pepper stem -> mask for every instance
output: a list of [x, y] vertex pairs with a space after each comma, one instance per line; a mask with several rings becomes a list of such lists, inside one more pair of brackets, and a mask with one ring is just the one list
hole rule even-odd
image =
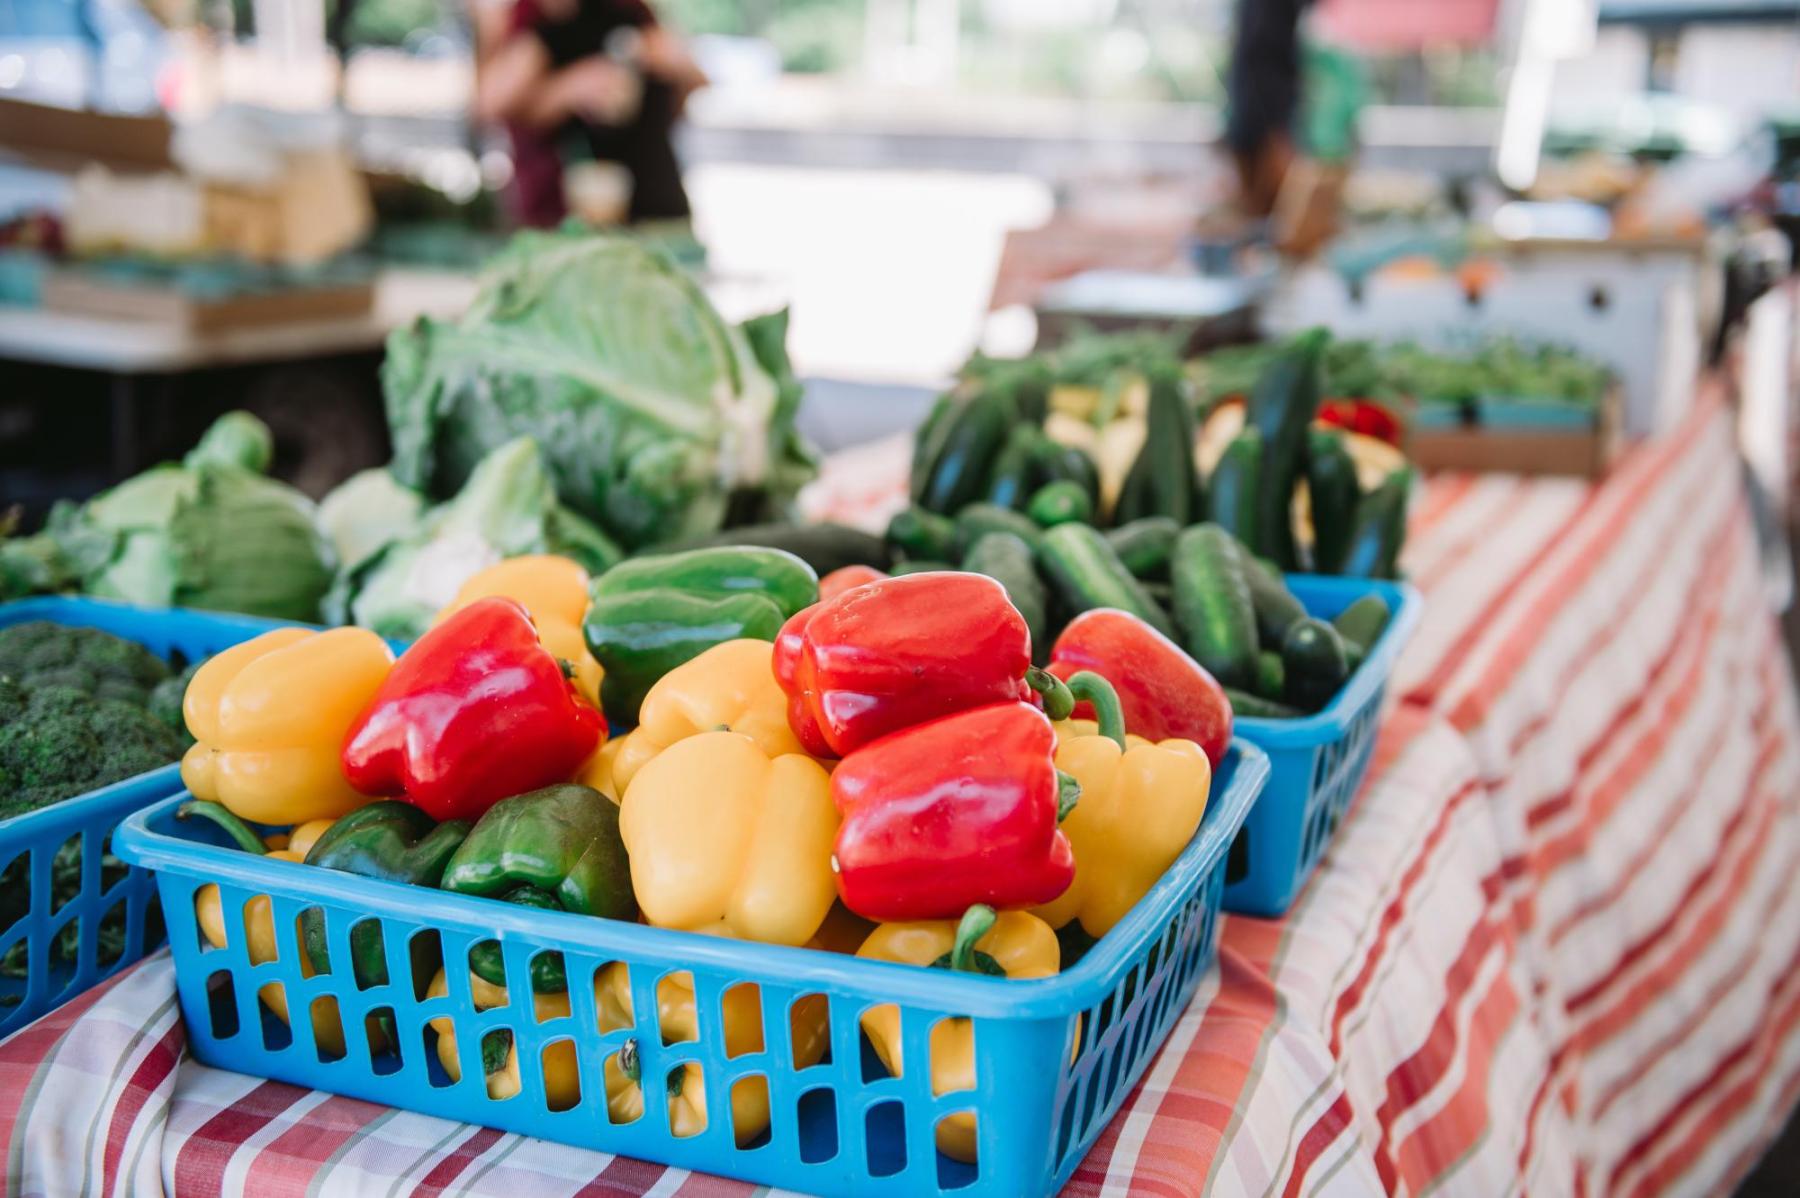
[[952, 971], [983, 972], [974, 960], [976, 942], [988, 933], [996, 923], [997, 915], [993, 908], [984, 904], [974, 904], [964, 913], [958, 926], [949, 964]]
[[633, 1037], [626, 1040], [619, 1050], [618, 1059], [621, 1071], [631, 1082], [639, 1082], [641, 1077], [641, 1066], [637, 1039]]
[[176, 819], [199, 817], [210, 821], [222, 829], [242, 850], [259, 855], [266, 855], [268, 850], [261, 838], [238, 816], [220, 803], [208, 800], [190, 800], [181, 804], [176, 811]]
[[1057, 770], [1058, 790], [1058, 822], [1065, 820], [1077, 805], [1081, 794], [1080, 782], [1073, 775], [1061, 770]]
[[1099, 734], [1113, 740], [1123, 751], [1126, 747], [1125, 735], [1126, 730], [1121, 703], [1115, 688], [1106, 678], [1094, 672], [1085, 670], [1076, 673], [1067, 680], [1067, 687], [1076, 701], [1086, 701], [1093, 705], [1097, 717]]
[[1045, 714], [1053, 721], [1067, 720], [1072, 714], [1075, 700], [1068, 686], [1054, 675], [1039, 667], [1032, 667], [1026, 672], [1025, 680], [1028, 686], [1042, 696]]

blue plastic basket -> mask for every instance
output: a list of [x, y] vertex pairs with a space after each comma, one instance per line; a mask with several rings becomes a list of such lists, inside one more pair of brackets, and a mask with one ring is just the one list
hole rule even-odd
[[1421, 617], [1422, 601], [1416, 589], [1407, 584], [1310, 575], [1288, 575], [1286, 584], [1309, 614], [1329, 621], [1365, 594], [1381, 594], [1391, 610], [1389, 622], [1357, 671], [1327, 707], [1312, 716], [1293, 720], [1237, 718], [1233, 731], [1266, 751], [1271, 761], [1271, 780], [1231, 850], [1223, 908], [1235, 913], [1274, 917], [1284, 914], [1308, 878], [1350, 805], [1369, 767], [1387, 684], [1397, 658]]
[[[119, 833], [117, 852], [155, 873], [165, 909], [190, 1050], [209, 1064], [444, 1117], [809, 1193], [1021, 1195], [1052, 1193], [1067, 1179], [1145, 1069], [1214, 959], [1226, 852], [1268, 775], [1267, 757], [1253, 746], [1236, 741], [1222, 762], [1202, 828], [1155, 888], [1072, 969], [1051, 979], [1011, 981], [864, 960], [828, 952], [761, 945], [527, 908], [309, 868], [229, 849], [210, 824], [175, 819], [180, 796], [130, 816]], [[465, 963], [472, 944], [498, 938], [508, 978], [523, 979], [535, 953], [559, 951], [569, 978], [587, 979], [614, 962], [627, 967], [633, 1020], [602, 1032], [591, 987], [571, 987], [572, 1013], [542, 1021], [515, 995], [509, 1005], [477, 1011], [465, 968], [448, 968], [448, 994], [425, 998], [440, 959]], [[613, 1123], [602, 1078], [609, 1057], [633, 1052], [647, 1081], [697, 1063], [711, 1120], [696, 1135], [676, 1136], [664, 1102], [648, 1101], [634, 1121]], [[302, 977], [295, 925], [308, 908], [323, 912], [331, 961], [347, 960], [352, 925], [379, 923], [391, 983], [361, 987], [350, 970]], [[972, 1017], [977, 1077], [974, 1089], [935, 1095], [926, 1063], [934, 1027], [954, 1015]], [[666, 1044], [657, 1018], [659, 986], [671, 974], [690, 982], [698, 1005], [698, 1038]], [[270, 983], [281, 985], [289, 1012], [335, 1003], [345, 1041], [342, 1056], [318, 1048], [311, 1020], [278, 1021], [257, 999]], [[764, 1050], [727, 1056], [722, 999], [746, 982], [762, 1024]], [[505, 1100], [488, 1097], [480, 1045], [496, 1028], [509, 1030], [517, 1049], [521, 1088]], [[902, 1076], [888, 1077], [862, 1039], [860, 1017], [880, 1005], [899, 1011]], [[741, 1144], [727, 1112], [735, 1084], [763, 1078], [773, 1118], [769, 1129]], [[801, 1000], [827, 1012], [829, 1050], [821, 1063], [796, 1068], [790, 1019]], [[579, 1072], [580, 1098], [567, 1109], [553, 1109], [545, 1094], [542, 1052], [572, 1042]], [[978, 1161], [965, 1165], [936, 1151], [933, 1128], [946, 1115], [976, 1111]], [[271, 895], [277, 960], [253, 966], [246, 949], [245, 903]], [[196, 921], [196, 893], [210, 883], [220, 884], [228, 945], [212, 948]], [[434, 1017], [454, 1027], [461, 1080], [453, 1082], [438, 1061]], [[399, 1052], [370, 1044], [371, 1016], [391, 1019]], [[429, 968], [413, 969], [413, 948], [425, 947]]]
[[[162, 942], [162, 935], [151, 915], [154, 884], [145, 870], [131, 869], [107, 886], [101, 863], [118, 822], [132, 812], [182, 789], [178, 766], [171, 765], [12, 819], [0, 820], [0, 873], [22, 859], [28, 862], [29, 899], [27, 912], [0, 932], [0, 956], [22, 941], [27, 945], [26, 979], [0, 977], [0, 1037], [8, 1034], [135, 961]], [[275, 622], [234, 615], [174, 609], [154, 610], [88, 599], [49, 597], [0, 604], [0, 627], [36, 620], [96, 628], [141, 644], [168, 660], [184, 663], [200, 659], [277, 627]], [[81, 840], [81, 877], [78, 895], [55, 907], [51, 887], [52, 863], [59, 849], [76, 836]], [[122, 906], [127, 925], [123, 952], [115, 958], [100, 958], [99, 930], [103, 920]], [[51, 965], [51, 944], [69, 925], [78, 925], [76, 963]]]

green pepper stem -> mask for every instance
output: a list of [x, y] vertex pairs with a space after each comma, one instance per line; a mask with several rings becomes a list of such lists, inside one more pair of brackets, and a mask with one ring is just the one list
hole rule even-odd
[[190, 800], [181, 804], [176, 811], [176, 818], [183, 819], [198, 817], [209, 820], [226, 832], [243, 851], [265, 856], [268, 850], [261, 838], [238, 816], [220, 803], [208, 800]]
[[1121, 702], [1114, 686], [1104, 677], [1094, 672], [1085, 670], [1076, 673], [1067, 680], [1067, 687], [1076, 701], [1086, 701], [1092, 704], [1096, 713], [1100, 734], [1114, 741], [1123, 751], [1126, 747], [1125, 735], [1126, 731]]
[[641, 1065], [637, 1038], [633, 1037], [626, 1040], [619, 1050], [618, 1058], [621, 1071], [631, 1082], [639, 1082], [641, 1077]]
[[981, 972], [974, 960], [976, 942], [988, 933], [996, 923], [997, 915], [993, 908], [984, 904], [975, 904], [968, 908], [959, 922], [953, 947], [950, 954], [950, 967], [952, 971]]
[[1058, 790], [1058, 822], [1065, 820], [1077, 805], [1081, 794], [1081, 787], [1079, 781], [1073, 775], [1061, 770], [1057, 770]]
[[1025, 677], [1027, 685], [1042, 696], [1045, 714], [1053, 721], [1067, 720], [1073, 712], [1074, 698], [1068, 686], [1046, 670], [1038, 667], [1030, 667]]

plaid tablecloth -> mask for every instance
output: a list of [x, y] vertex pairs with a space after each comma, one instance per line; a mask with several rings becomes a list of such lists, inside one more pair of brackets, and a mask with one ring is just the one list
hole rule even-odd
[[[1438, 479], [1419, 508], [1407, 565], [1428, 596], [1427, 618], [1402, 667], [1371, 781], [1294, 911], [1284, 920], [1228, 919], [1219, 966], [1069, 1188], [1073, 1194], [1623, 1194], [1723, 1192], [1757, 1157], [1800, 1091], [1800, 712], [1778, 631], [1765, 606], [1725, 410], [1709, 402], [1675, 435], [1637, 449], [1602, 486], [1493, 477]], [[200, 1066], [187, 1059], [166, 953], [0, 1043], [0, 1133], [10, 1194], [717, 1194], [751, 1187], [410, 1114]], [[905, 449], [889, 445], [840, 462], [818, 503], [827, 511], [876, 510], [891, 498]]]

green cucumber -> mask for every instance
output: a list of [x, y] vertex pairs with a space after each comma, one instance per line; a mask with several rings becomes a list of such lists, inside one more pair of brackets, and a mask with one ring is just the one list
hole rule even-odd
[[1304, 719], [1305, 713], [1280, 702], [1269, 700], [1257, 695], [1227, 685], [1224, 690], [1236, 717], [1260, 719]]
[[910, 559], [946, 560], [953, 555], [957, 528], [948, 517], [914, 506], [896, 513], [891, 519], [886, 532], [887, 543], [895, 556]]
[[1258, 655], [1258, 667], [1255, 682], [1254, 693], [1267, 699], [1280, 700], [1285, 690], [1285, 668], [1282, 656], [1277, 650], [1261, 650]]
[[825, 523], [813, 525], [776, 523], [741, 526], [709, 534], [668, 546], [669, 550], [732, 545], [764, 547], [786, 550], [809, 564], [820, 577], [848, 565], [867, 565], [885, 570], [892, 560], [883, 538], [840, 524]]
[[1039, 428], [1030, 424], [1018, 424], [1010, 431], [990, 469], [985, 495], [987, 503], [1004, 509], [1018, 509], [1023, 507], [1031, 492], [1034, 462], [1041, 446], [1047, 439]]
[[1391, 614], [1386, 600], [1379, 594], [1371, 593], [1358, 599], [1331, 621], [1348, 648], [1354, 648], [1360, 656], [1365, 654], [1375, 643], [1386, 626]]
[[1041, 439], [1032, 459], [1032, 479], [1034, 486], [1040, 488], [1053, 482], [1071, 482], [1081, 487], [1092, 504], [1098, 504], [1099, 480], [1098, 468], [1092, 457], [1080, 448], [1059, 444], [1046, 436]]
[[1223, 685], [1252, 689], [1257, 675], [1257, 628], [1255, 610], [1246, 574], [1242, 546], [1224, 529], [1209, 523], [1187, 528], [1176, 541], [1171, 562], [1174, 612], [1183, 647]]
[[1253, 387], [1248, 400], [1247, 419], [1262, 435], [1263, 451], [1255, 503], [1255, 539], [1247, 541], [1257, 554], [1270, 557], [1282, 571], [1294, 570], [1301, 564], [1293, 532], [1292, 503], [1297, 484], [1304, 477], [1310, 427], [1320, 403], [1322, 360], [1331, 335], [1323, 330], [1314, 330], [1296, 337], [1276, 355]]
[[976, 503], [963, 508], [955, 517], [955, 549], [958, 557], [967, 553], [974, 543], [987, 533], [1008, 532], [1019, 537], [1035, 550], [1042, 536], [1042, 529], [1024, 513], [990, 503]]
[[1048, 595], [1035, 567], [1034, 549], [1022, 538], [1008, 531], [992, 531], [980, 536], [962, 558], [961, 569], [989, 576], [1001, 583], [1014, 607], [1020, 612], [1028, 627], [1034, 653], [1040, 655], [1047, 653], [1050, 643], [1048, 632]]
[[1127, 568], [1136, 577], [1146, 580], [1167, 579], [1170, 557], [1174, 543], [1181, 530], [1181, 525], [1169, 516], [1150, 516], [1129, 522], [1106, 533], [1106, 538]]
[[1355, 467], [1341, 433], [1316, 428], [1310, 431], [1307, 474], [1314, 539], [1311, 566], [1314, 573], [1337, 574], [1347, 552], [1361, 494]]
[[1010, 396], [994, 392], [986, 392], [969, 401], [958, 414], [946, 433], [942, 449], [922, 489], [918, 504], [929, 511], [948, 514], [981, 497], [986, 490], [990, 468], [1014, 422], [1014, 409]]
[[1026, 513], [1032, 521], [1045, 528], [1071, 522], [1091, 523], [1094, 515], [1093, 501], [1080, 484], [1072, 481], [1055, 481], [1047, 484], [1037, 490], [1027, 503]]
[[1307, 616], [1304, 608], [1288, 589], [1283, 578], [1266, 563], [1245, 553], [1244, 568], [1256, 613], [1259, 636], [1263, 644], [1279, 647], [1291, 625]]
[[1119, 559], [1103, 536], [1090, 525], [1066, 522], [1046, 531], [1038, 550], [1038, 560], [1053, 588], [1071, 615], [1097, 608], [1117, 608], [1139, 617], [1168, 637], [1175, 633], [1169, 619]]
[[1405, 542], [1407, 502], [1413, 477], [1413, 469], [1408, 465], [1389, 475], [1377, 488], [1365, 495], [1359, 504], [1347, 551], [1339, 573], [1344, 576], [1386, 579], [1399, 578], [1398, 559]]
[[1348, 656], [1342, 639], [1332, 625], [1307, 617], [1291, 626], [1281, 646], [1281, 655], [1285, 674], [1283, 700], [1291, 705], [1306, 711], [1316, 711], [1326, 706], [1348, 679], [1350, 671]]
[[946, 392], [937, 398], [915, 435], [910, 475], [909, 496], [914, 503], [919, 501], [941, 453], [950, 427], [960, 412], [960, 405], [952, 393]]
[[910, 559], [896, 564], [890, 571], [891, 576], [897, 576], [929, 572], [955, 572], [959, 567], [948, 561], [924, 559]]
[[1123, 484], [1114, 513], [1115, 522], [1126, 522], [1154, 515], [1167, 516], [1184, 525], [1201, 518], [1204, 494], [1194, 466], [1195, 418], [1185, 378], [1177, 365], [1157, 364], [1147, 369], [1149, 390], [1145, 441]]
[[1262, 436], [1253, 428], [1246, 428], [1229, 444], [1216, 464], [1208, 480], [1209, 519], [1230, 533], [1248, 549], [1254, 553], [1256, 534], [1255, 507], [1262, 455]]

